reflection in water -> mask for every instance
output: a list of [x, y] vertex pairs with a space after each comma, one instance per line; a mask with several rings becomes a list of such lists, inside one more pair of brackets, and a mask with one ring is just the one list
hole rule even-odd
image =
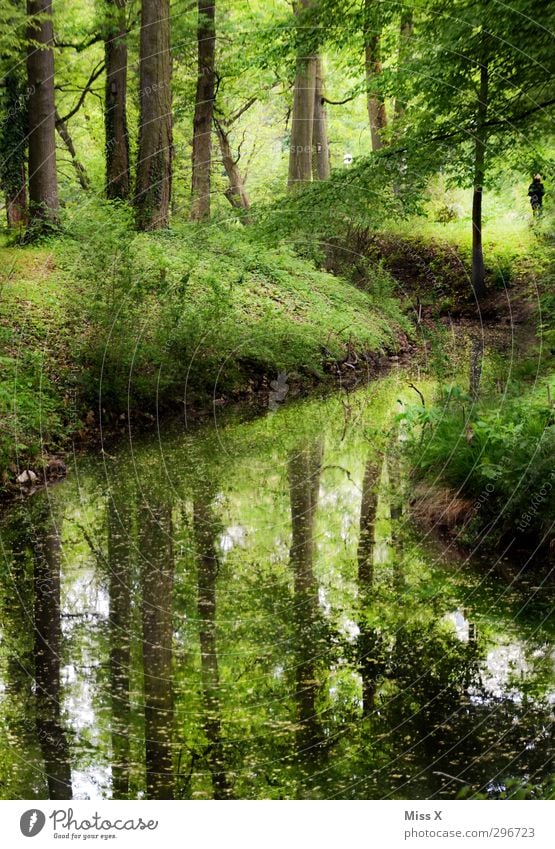
[[128, 493], [122, 494], [111, 493], [108, 499], [107, 512], [108, 524], [109, 614], [110, 666], [111, 728], [112, 752], [112, 794], [114, 799], [127, 799], [130, 787], [130, 745], [131, 723], [130, 692], [131, 636], [132, 532], [132, 506]]
[[193, 507], [193, 523], [197, 554], [197, 573], [198, 579], [197, 600], [201, 663], [201, 681], [204, 709], [203, 727], [207, 740], [207, 747], [205, 755], [211, 777], [214, 799], [229, 799], [233, 796], [226, 774], [224, 752], [221, 733], [220, 682], [216, 638], [216, 582], [219, 567], [216, 546], [217, 525], [210, 496], [199, 489], [195, 497]]
[[152, 799], [173, 799], [173, 715], [172, 626], [174, 567], [171, 506], [166, 502], [152, 502], [141, 505], [139, 518], [141, 562], [142, 612], [142, 639], [147, 794]]
[[59, 800], [72, 798], [70, 755], [68, 741], [61, 723], [60, 710], [61, 691], [60, 682], [61, 645], [60, 592], [60, 570], [61, 552], [60, 529], [50, 516], [36, 517], [33, 529], [34, 570], [34, 584], [35, 596], [34, 607], [36, 714], [36, 726], [47, 778], [49, 798]]
[[360, 613], [359, 620], [358, 653], [359, 670], [362, 680], [362, 705], [363, 715], [367, 716], [374, 708], [375, 697], [379, 679], [384, 672], [383, 663], [381, 658], [382, 646], [379, 630], [368, 623], [367, 616], [373, 600], [374, 568], [374, 555], [379, 489], [383, 458], [370, 455], [365, 466], [362, 488], [357, 556], [358, 570], [358, 590]]
[[294, 578], [295, 668], [296, 685], [295, 690], [299, 719], [298, 746], [301, 760], [309, 759], [317, 754], [322, 742], [322, 733], [316, 704], [318, 685], [316, 677], [316, 666], [318, 658], [325, 652], [318, 606], [318, 592], [314, 571], [314, 559], [315, 545], [314, 534], [324, 445], [319, 441], [311, 445], [295, 449], [289, 458], [288, 467], [290, 495], [292, 536], [290, 554], [290, 560]]
[[[69, 480], [4, 511], [0, 519], [2, 558], [0, 573], [0, 792], [4, 798], [71, 798], [71, 793], [120, 798], [451, 798], [460, 793], [499, 796], [505, 786], [525, 795], [545, 793], [553, 686], [548, 587], [531, 575], [511, 583], [422, 542], [411, 523], [405, 500], [408, 476], [398, 461], [399, 435], [389, 427], [402, 390], [393, 378], [349, 398], [349, 421], [341, 398], [291, 404], [267, 417], [167, 435], [159, 444], [147, 439], [114, 454], [114, 468], [82, 458], [78, 482]], [[469, 622], [477, 625], [478, 640], [471, 639]]]

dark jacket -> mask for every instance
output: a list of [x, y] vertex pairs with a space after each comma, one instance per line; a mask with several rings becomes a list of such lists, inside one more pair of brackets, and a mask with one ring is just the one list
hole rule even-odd
[[534, 180], [530, 185], [528, 191], [528, 195], [531, 199], [536, 198], [541, 202], [545, 191], [543, 184], [541, 181]]

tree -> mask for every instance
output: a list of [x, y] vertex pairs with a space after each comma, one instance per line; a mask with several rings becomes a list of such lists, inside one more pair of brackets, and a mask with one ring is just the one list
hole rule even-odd
[[365, 71], [367, 90], [367, 106], [371, 133], [372, 147], [374, 151], [381, 149], [383, 145], [381, 131], [388, 125], [384, 99], [374, 91], [376, 84], [382, 72], [381, 51], [381, 38], [379, 17], [379, 9], [376, 5], [375, 0], [364, 0], [364, 21], [363, 28], [365, 59]]
[[197, 601], [201, 663], [201, 675], [204, 710], [204, 729], [208, 744], [207, 761], [212, 780], [214, 799], [231, 799], [233, 794], [226, 771], [224, 750], [222, 741], [220, 695], [220, 681], [216, 635], [216, 583], [219, 567], [216, 546], [216, 540], [218, 528], [212, 505], [213, 500], [206, 486], [199, 485], [195, 493], [193, 508], [193, 523], [197, 560]]
[[[550, 70], [551, 45], [541, 0], [516, 0], [499, 15], [497, 8], [484, 1], [461, 0], [454, 16], [445, 0], [436, 0], [415, 17], [414, 32], [418, 47], [412, 50], [411, 68], [413, 84], [411, 108], [411, 130], [407, 141], [412, 150], [412, 168], [426, 168], [435, 173], [441, 166], [456, 183], [472, 187], [472, 286], [477, 298], [482, 299], [487, 292], [482, 241], [482, 216], [483, 196], [492, 164], [506, 156], [522, 133], [529, 132], [555, 102], [553, 77]], [[533, 45], [533, 49], [523, 50], [522, 44]]]
[[149, 799], [172, 799], [174, 792], [173, 759], [173, 674], [172, 670], [173, 644], [172, 616], [173, 612], [174, 560], [173, 552], [171, 504], [154, 501], [143, 505], [140, 518], [140, 542], [143, 558], [141, 566], [143, 674], [145, 714], [146, 764], [147, 794]]
[[[226, 197], [234, 208], [243, 210], [247, 213], [250, 208], [250, 202], [248, 194], [245, 187], [245, 180], [239, 168], [239, 155], [234, 158], [229, 138], [228, 126], [225, 125], [217, 119], [214, 119], [214, 123], [219, 142], [222, 160], [229, 182], [229, 187], [225, 193]], [[246, 216], [244, 220], [249, 220]]]
[[0, 135], [0, 180], [5, 199], [7, 222], [9, 228], [20, 228], [26, 224], [27, 216], [26, 166], [27, 148], [27, 103], [26, 90], [18, 73], [12, 72], [4, 76], [4, 88], [2, 102], [2, 117]]
[[[291, 119], [291, 131], [288, 182], [289, 191], [295, 189], [312, 179], [313, 131], [317, 59], [315, 55], [306, 55], [306, 39], [301, 39], [296, 61], [296, 69], [293, 104]], [[301, 0], [296, 9], [296, 14], [302, 22], [302, 11], [309, 8], [310, 0]]]
[[56, 224], [58, 219], [58, 190], [56, 164], [56, 123], [55, 114], [52, 4], [51, 0], [26, 0], [29, 19], [27, 34], [28, 41], [27, 66], [29, 99], [28, 106], [28, 118], [29, 222], [35, 229], [42, 230]]
[[106, 71], [105, 94], [105, 144], [106, 166], [106, 196], [111, 199], [128, 199], [130, 191], [129, 145], [127, 123], [127, 32], [125, 12], [126, 8], [126, 0], [107, 0], [108, 13], [107, 28], [105, 39], [105, 59]]
[[196, 221], [210, 217], [211, 164], [212, 146], [211, 138], [215, 93], [215, 49], [216, 43], [215, 20], [215, 0], [198, 0], [198, 25], [197, 30], [198, 52], [198, 71], [193, 128], [192, 175], [192, 192], [191, 219]]
[[139, 230], [153, 230], [168, 227], [172, 181], [172, 106], [171, 83], [170, 28], [170, 0], [143, 0], [141, 10], [140, 53], [140, 93], [139, 148], [137, 170], [135, 200], [137, 225]]
[[318, 180], [325, 180], [329, 178], [331, 169], [327, 114], [324, 93], [324, 86], [322, 62], [321, 56], [317, 56], [315, 66], [314, 106], [313, 123], [313, 179]]

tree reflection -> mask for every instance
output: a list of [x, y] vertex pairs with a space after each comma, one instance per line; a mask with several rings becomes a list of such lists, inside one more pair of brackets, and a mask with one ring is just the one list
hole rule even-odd
[[69, 745], [60, 719], [60, 700], [61, 696], [60, 677], [61, 649], [60, 582], [61, 543], [59, 523], [45, 511], [39, 516], [37, 512], [33, 526], [34, 575], [34, 644], [37, 732], [44, 761], [50, 799], [62, 800], [72, 798], [72, 789]]
[[131, 716], [129, 691], [131, 654], [131, 593], [132, 571], [132, 504], [128, 493], [122, 493], [118, 487], [118, 492], [109, 494], [107, 510], [108, 526], [108, 559], [110, 672], [112, 763], [112, 795], [114, 799], [128, 799], [130, 768], [130, 732]]
[[153, 501], [142, 505], [139, 517], [139, 537], [141, 556], [143, 682], [144, 693], [147, 796], [153, 799], [172, 799], [174, 790], [173, 753], [173, 739], [172, 626], [174, 567], [171, 507], [169, 503]]
[[201, 681], [204, 710], [203, 724], [207, 742], [206, 758], [211, 776], [214, 799], [232, 799], [232, 791], [226, 772], [221, 725], [220, 682], [216, 636], [216, 583], [219, 565], [216, 549], [216, 539], [218, 528], [213, 509], [212, 499], [207, 491], [200, 486], [195, 491], [193, 510], [193, 523], [197, 557], [198, 592], [197, 599], [201, 663]]
[[292, 534], [290, 561], [294, 578], [295, 666], [295, 696], [298, 707], [299, 730], [298, 735], [299, 754], [304, 759], [309, 759], [317, 755], [322, 745], [323, 734], [316, 704], [318, 689], [316, 674], [316, 665], [325, 648], [318, 606], [318, 590], [314, 572], [314, 556], [315, 546], [314, 533], [322, 464], [323, 445], [320, 441], [309, 445], [300, 447], [291, 454], [288, 463]]

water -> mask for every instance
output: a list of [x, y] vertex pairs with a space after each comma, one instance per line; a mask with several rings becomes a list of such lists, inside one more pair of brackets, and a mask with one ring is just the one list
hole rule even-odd
[[399, 399], [411, 399], [402, 377], [392, 376], [354, 394], [280, 404], [265, 417], [218, 413], [212, 422], [191, 430], [178, 427], [136, 438], [96, 456], [76, 456], [67, 480], [8, 508], [1, 519], [0, 784], [1, 798], [438, 798], [545, 793], [550, 757], [549, 723], [553, 698], [549, 592], [538, 577], [495, 568], [495, 559], [469, 561], [433, 541], [411, 522], [409, 473], [399, 458], [403, 433], [395, 422]]

